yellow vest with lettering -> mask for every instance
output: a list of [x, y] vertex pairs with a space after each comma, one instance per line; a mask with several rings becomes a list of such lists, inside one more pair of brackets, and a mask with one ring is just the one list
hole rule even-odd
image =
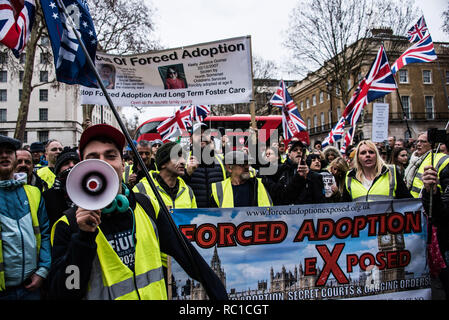
[[[97, 255], [94, 260], [90, 278], [88, 290], [84, 299], [91, 300], [135, 300], [139, 299], [146, 300], [166, 300], [167, 296], [161, 260], [159, 241], [156, 229], [154, 222], [150, 219], [141, 206], [137, 203], [134, 211], [136, 223], [136, 230], [135, 235], [137, 240], [135, 250], [135, 260], [134, 273], [122, 262], [103, 234], [100, 228], [96, 238], [97, 248]], [[63, 216], [52, 228], [51, 240], [53, 244], [55, 226], [61, 221], [68, 224], [67, 216]]]

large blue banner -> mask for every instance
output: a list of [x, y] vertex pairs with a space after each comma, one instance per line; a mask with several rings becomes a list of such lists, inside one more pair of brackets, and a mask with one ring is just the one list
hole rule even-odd
[[[430, 278], [426, 258], [426, 221], [420, 200], [395, 200], [376, 202], [322, 204], [263, 208], [252, 207], [223, 209], [179, 209], [173, 211], [173, 217], [179, 228], [196, 247], [225, 285], [230, 299], [295, 300], [314, 299], [430, 299]], [[173, 262], [171, 270], [174, 280], [171, 285], [174, 299], [208, 299], [201, 285], [187, 276], [180, 266]]]

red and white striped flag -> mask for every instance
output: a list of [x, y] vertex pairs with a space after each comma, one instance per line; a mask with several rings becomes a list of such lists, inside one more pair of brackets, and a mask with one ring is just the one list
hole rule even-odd
[[19, 58], [26, 45], [31, 33], [31, 31], [35, 16], [35, 0], [25, 0], [24, 2], [19, 0], [0, 0], [0, 42], [10, 48], [15, 56]]

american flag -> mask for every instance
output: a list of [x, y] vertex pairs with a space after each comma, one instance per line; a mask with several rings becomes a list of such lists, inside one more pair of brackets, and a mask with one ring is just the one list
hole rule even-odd
[[354, 134], [354, 127], [351, 127], [346, 133], [345, 138], [344, 136], [344, 141], [340, 149], [340, 151], [343, 155], [345, 153], [347, 148], [352, 142]]
[[160, 134], [163, 140], [167, 140], [177, 135], [179, 136], [183, 131], [187, 131], [187, 128], [192, 126], [192, 123], [190, 119], [190, 109], [184, 109], [184, 110], [178, 109], [174, 115], [161, 122], [157, 128], [157, 130]]
[[331, 130], [328, 135], [323, 142], [322, 145], [323, 148], [330, 144], [335, 142], [339, 140], [343, 137], [344, 133], [345, 122], [346, 118], [342, 116], [335, 126]]
[[400, 69], [406, 65], [412, 63], [424, 63], [433, 61], [437, 59], [437, 56], [435, 52], [434, 47], [430, 34], [414, 44], [403, 53], [394, 63], [391, 67], [392, 74], [394, 74]]
[[351, 99], [345, 109], [343, 115], [348, 121], [354, 127], [365, 105], [377, 99], [382, 97], [391, 92], [396, 90], [397, 86], [389, 65], [385, 50], [383, 46], [381, 46], [371, 67], [366, 77], [360, 82]]
[[[0, 42], [10, 48], [15, 56], [19, 58], [26, 45], [31, 33], [31, 31], [35, 16], [35, 0], [25, 0], [22, 8], [19, 0], [8, 1], [4, 0], [0, 0]], [[18, 14], [15, 18], [15, 9]], [[20, 8], [20, 13], [18, 12]]]
[[205, 118], [209, 115], [211, 111], [210, 106], [206, 105], [193, 105], [189, 106], [183, 106], [179, 109], [182, 111], [186, 110], [190, 110], [190, 114], [191, 122], [203, 122]]
[[428, 31], [424, 17], [423, 15], [414, 26], [408, 30], [407, 35], [408, 40], [409, 42], [414, 43], [424, 38], [428, 33]]
[[295, 103], [288, 92], [283, 80], [281, 80], [279, 86], [277, 90], [270, 100], [270, 104], [277, 107], [282, 108], [283, 121], [282, 121], [284, 136], [286, 140], [290, 139], [295, 136], [299, 137], [301, 131], [306, 131], [307, 129], [306, 125], [299, 112], [297, 107]]

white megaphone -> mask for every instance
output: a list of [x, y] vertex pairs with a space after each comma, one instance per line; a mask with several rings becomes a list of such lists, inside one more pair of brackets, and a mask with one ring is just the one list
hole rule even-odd
[[96, 159], [89, 159], [80, 162], [73, 167], [69, 173], [66, 182], [66, 190], [69, 197], [77, 206], [89, 210], [96, 210], [105, 208], [114, 200], [118, 193], [120, 184], [119, 178], [113, 167], [104, 161]]

